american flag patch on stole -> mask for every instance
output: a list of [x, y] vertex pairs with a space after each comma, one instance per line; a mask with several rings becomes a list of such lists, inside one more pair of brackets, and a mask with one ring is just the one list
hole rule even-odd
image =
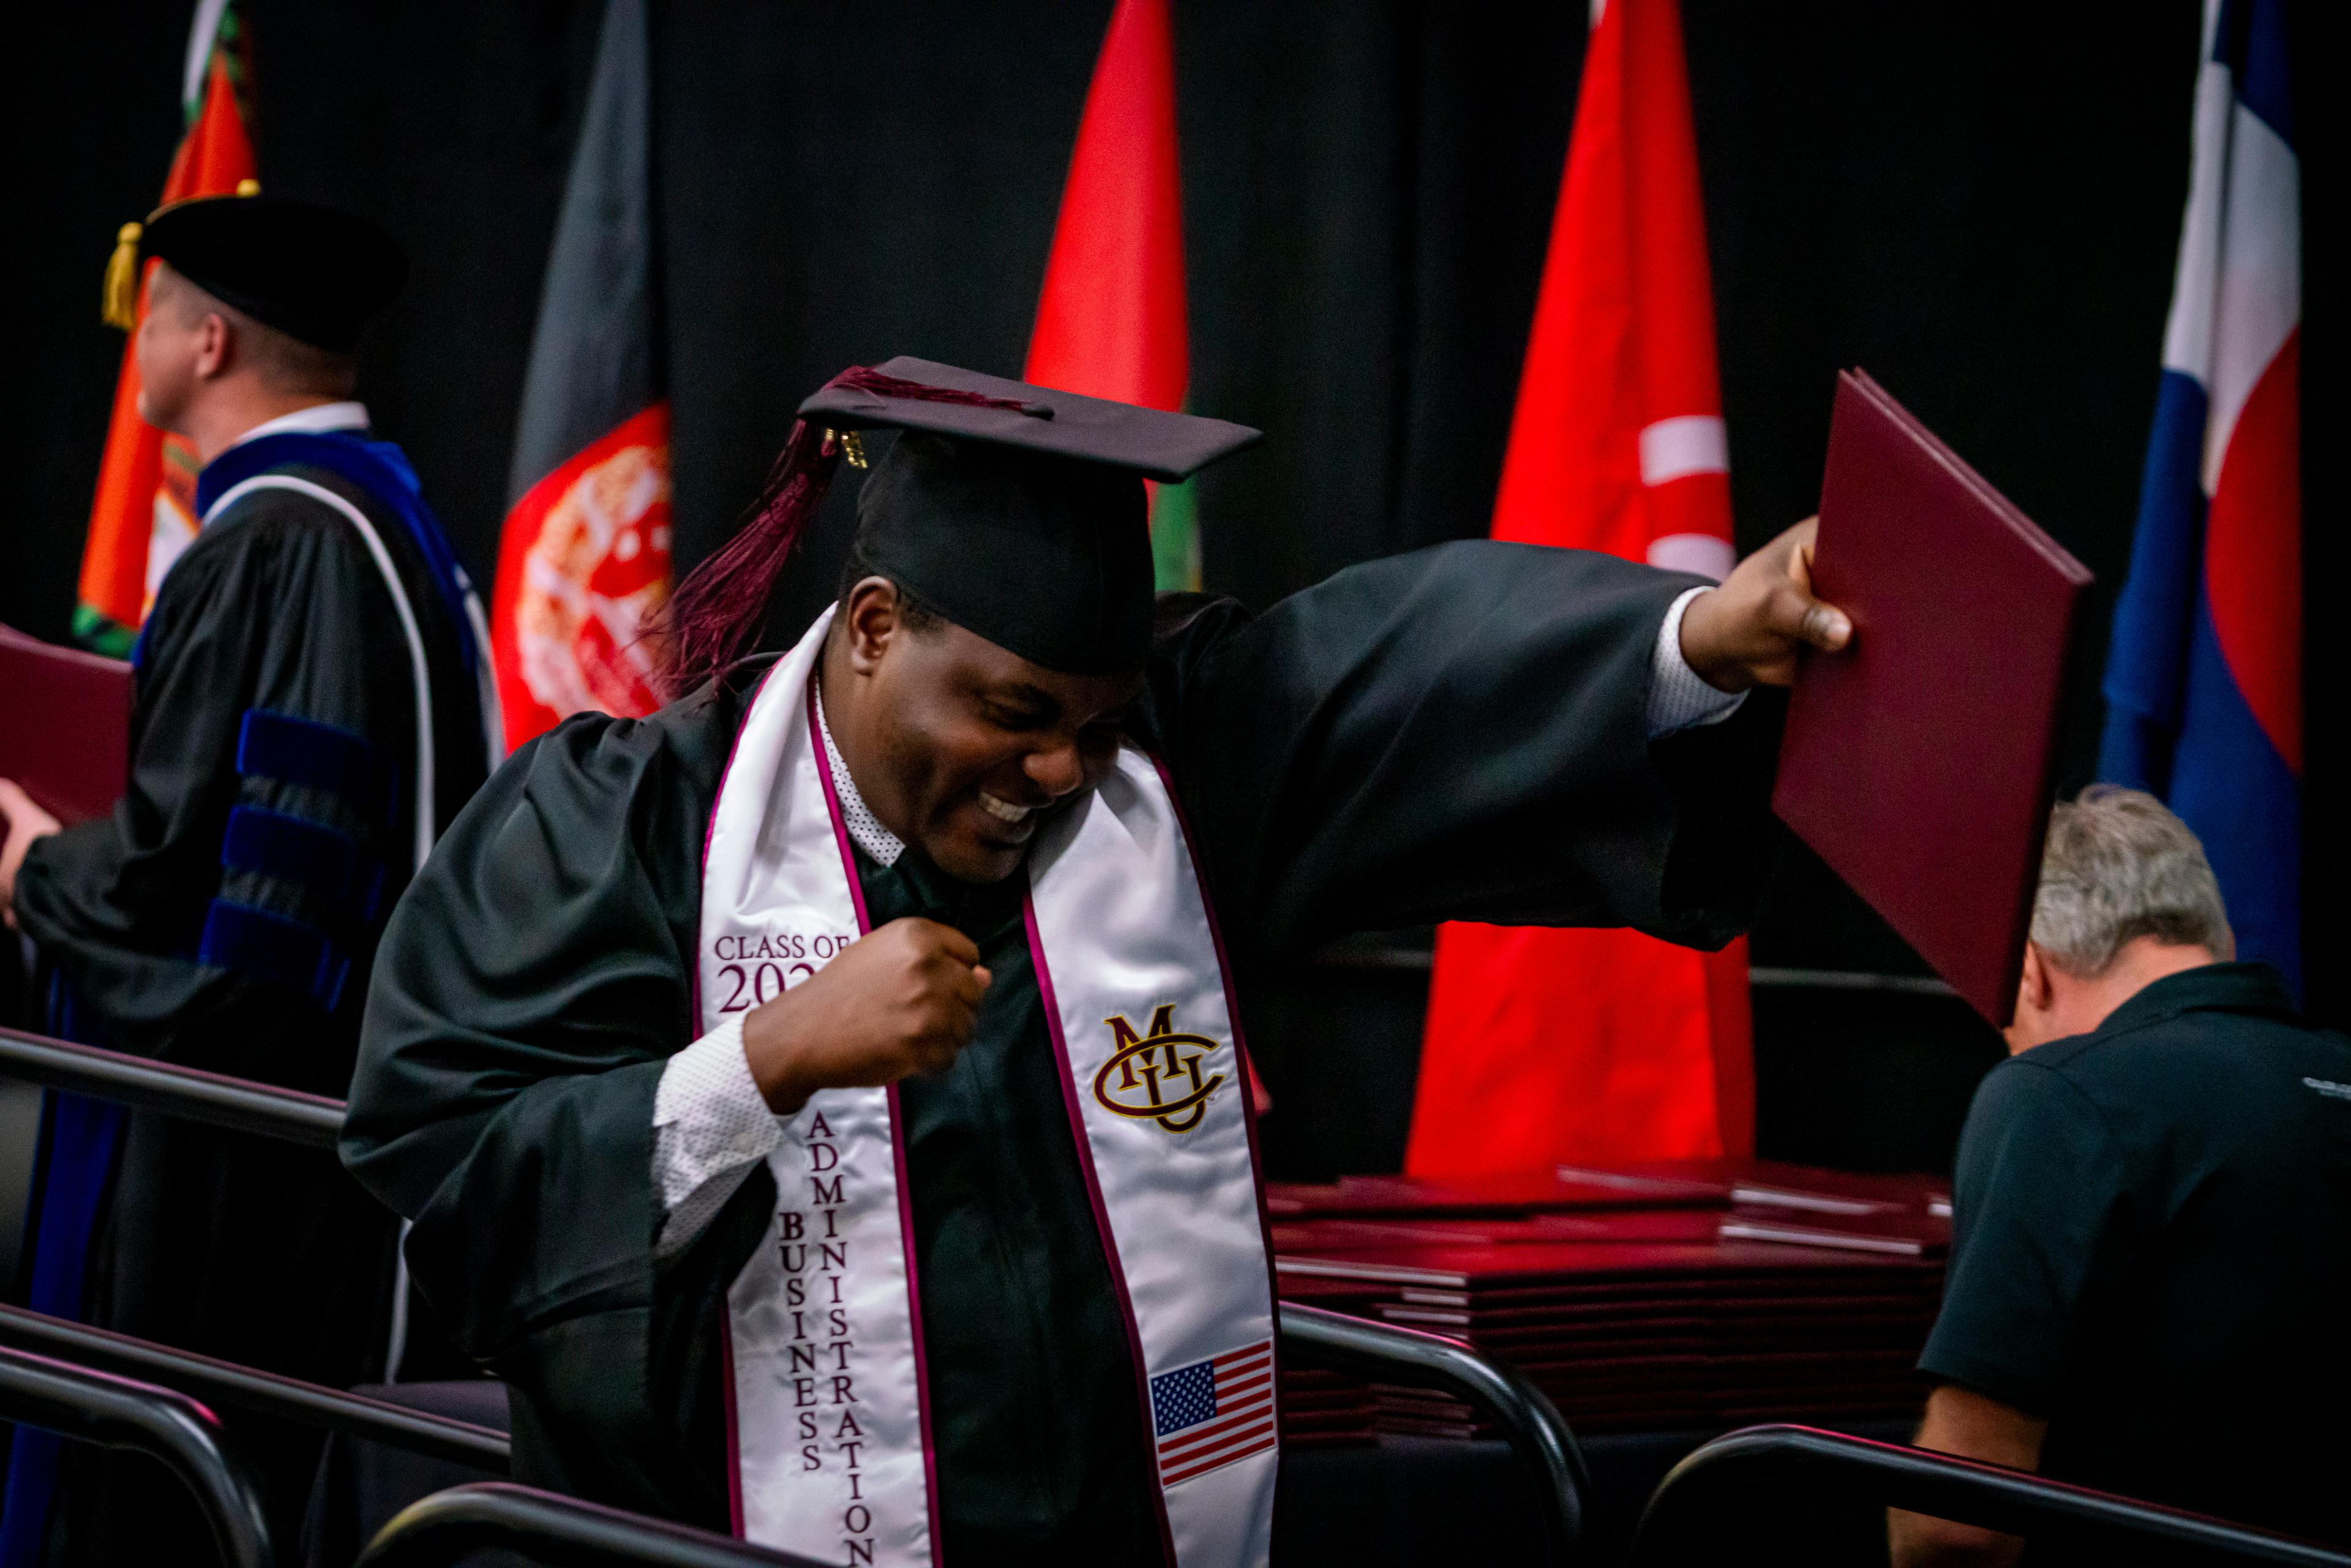
[[1162, 1485], [1170, 1486], [1273, 1447], [1276, 1441], [1273, 1364], [1270, 1339], [1150, 1378], [1149, 1384]]

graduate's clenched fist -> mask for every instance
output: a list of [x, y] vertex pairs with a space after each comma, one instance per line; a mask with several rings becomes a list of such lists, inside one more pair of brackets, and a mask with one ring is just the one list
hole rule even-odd
[[1736, 692], [1759, 685], [1788, 685], [1792, 681], [1799, 651], [1807, 646], [1831, 651], [1842, 650], [1853, 636], [1850, 620], [1842, 611], [1813, 596], [1810, 570], [1818, 518], [1809, 518], [1790, 528], [1739, 564], [1719, 587], [1691, 601], [1680, 626], [1681, 651], [1693, 671], [1719, 690]]
[[771, 1108], [782, 1115], [797, 1112], [819, 1088], [884, 1086], [909, 1076], [943, 1071], [972, 1037], [977, 1005], [991, 978], [971, 940], [948, 925], [910, 916], [891, 922], [864, 936], [804, 982], [750, 1011], [743, 1027], [743, 1045], [752, 1076]]

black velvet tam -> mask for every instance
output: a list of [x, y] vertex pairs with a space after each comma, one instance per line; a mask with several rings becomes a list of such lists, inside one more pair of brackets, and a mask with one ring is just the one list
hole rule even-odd
[[841, 385], [830, 386], [801, 404], [801, 418], [837, 430], [894, 428], [904, 433], [869, 476], [859, 499], [859, 550], [866, 563], [937, 614], [1035, 664], [1064, 673], [1092, 674], [1141, 669], [1149, 649], [1154, 585], [1144, 477], [1173, 482], [1261, 437], [1249, 427], [1045, 389], [902, 356], [876, 368], [879, 378], [968, 395], [969, 402], [950, 402]]
[[406, 279], [407, 261], [395, 242], [366, 219], [304, 202], [256, 193], [197, 198], [170, 204], [150, 216], [140, 237], [140, 258], [159, 257], [196, 286], [234, 308], [302, 342], [340, 353], [354, 349], [363, 320], [392, 300]]

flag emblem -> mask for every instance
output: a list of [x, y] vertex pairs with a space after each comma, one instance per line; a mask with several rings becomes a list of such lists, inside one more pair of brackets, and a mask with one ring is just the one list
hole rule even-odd
[[1162, 1486], [1172, 1486], [1276, 1446], [1272, 1346], [1270, 1339], [1150, 1378], [1150, 1392]]
[[648, 714], [662, 705], [653, 679], [654, 651], [642, 634], [667, 596], [671, 570], [668, 405], [664, 401], [639, 412], [539, 482], [512, 508], [507, 544], [521, 550], [519, 570], [506, 572], [495, 602], [502, 707], [510, 716], [508, 741], [526, 739], [576, 712], [597, 711], [623, 716]]

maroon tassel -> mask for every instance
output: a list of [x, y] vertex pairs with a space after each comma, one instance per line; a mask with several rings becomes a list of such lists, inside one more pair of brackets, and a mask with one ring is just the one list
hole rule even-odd
[[[763, 627], [773, 588], [829, 488], [843, 451], [838, 433], [796, 420], [787, 443], [736, 535], [682, 580], [646, 634], [662, 650], [657, 677], [665, 695], [673, 700], [711, 678], [737, 658]], [[864, 367], [852, 367], [827, 384], [902, 400], [1010, 410], [1050, 419], [1050, 407], [904, 381]]]
[[828, 388], [841, 387], [903, 401], [944, 403], [1005, 410], [1050, 421], [1054, 414], [1050, 404], [993, 397], [987, 394], [905, 381], [867, 367], [852, 367], [828, 383]]
[[725, 669], [760, 630], [772, 588], [830, 486], [841, 451], [832, 433], [799, 420], [741, 528], [725, 546], [703, 561], [679, 583], [649, 634], [662, 650], [658, 678], [665, 696], [674, 700]]

